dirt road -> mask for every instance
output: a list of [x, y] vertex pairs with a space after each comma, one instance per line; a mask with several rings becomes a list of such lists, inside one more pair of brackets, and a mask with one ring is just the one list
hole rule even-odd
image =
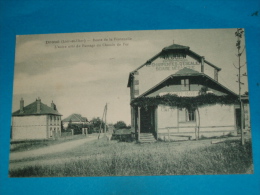
[[75, 140], [59, 144], [46, 147], [28, 151], [16, 152], [11, 152], [10, 155], [9, 159], [10, 161], [15, 160], [21, 160], [27, 158], [40, 156], [48, 154], [54, 154], [52, 153], [62, 152], [70, 149], [81, 145], [87, 142], [89, 142], [97, 139], [97, 137], [95, 136], [90, 136], [84, 139]]

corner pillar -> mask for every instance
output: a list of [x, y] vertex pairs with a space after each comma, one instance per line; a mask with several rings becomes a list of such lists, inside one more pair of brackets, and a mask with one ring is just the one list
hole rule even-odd
[[138, 135], [138, 143], [140, 140], [140, 128], [141, 124], [140, 113], [141, 108], [139, 106], [138, 109], [138, 131], [137, 129], [138, 133], [137, 131]]

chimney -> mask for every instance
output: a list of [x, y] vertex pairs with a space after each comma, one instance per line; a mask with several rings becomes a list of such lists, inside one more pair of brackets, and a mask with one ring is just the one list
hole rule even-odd
[[20, 113], [24, 113], [24, 102], [23, 98], [21, 98], [20, 103]]
[[52, 100], [51, 107], [53, 110], [56, 110], [56, 106], [53, 102]]
[[41, 109], [41, 100], [38, 96], [38, 99], [36, 99], [37, 107], [37, 113], [40, 113]]

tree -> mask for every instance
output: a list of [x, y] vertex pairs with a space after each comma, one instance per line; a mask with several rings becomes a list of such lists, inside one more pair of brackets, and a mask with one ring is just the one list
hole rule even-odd
[[243, 85], [245, 84], [241, 82], [241, 78], [244, 76], [247, 76], [246, 73], [245, 73], [241, 75], [241, 68], [247, 64], [245, 62], [242, 66], [241, 63], [241, 56], [244, 52], [245, 48], [245, 45], [242, 51], [241, 50], [241, 41], [244, 32], [242, 28], [237, 28], [237, 32], [236, 30], [235, 35], [237, 38], [237, 40], [236, 45], [237, 49], [238, 65], [233, 64], [236, 69], [238, 69], [238, 76], [237, 74], [238, 80], [235, 82], [238, 82], [239, 96], [240, 107], [241, 117], [240, 115], [241, 123], [241, 144], [244, 145], [244, 141], [243, 126], [243, 103], [241, 99], [241, 85]]
[[95, 118], [95, 116], [91, 121], [93, 127], [93, 131], [95, 132], [99, 132], [100, 127], [100, 125], [103, 130], [105, 126], [105, 123], [98, 117]]
[[61, 132], [66, 132], [66, 129], [64, 127], [63, 121], [61, 121]]
[[118, 122], [114, 124], [114, 128], [117, 129], [122, 129], [127, 128], [127, 126], [125, 122], [123, 121], [118, 121]]
[[72, 127], [72, 121], [71, 118], [68, 124], [67, 129], [68, 130], [70, 130]]

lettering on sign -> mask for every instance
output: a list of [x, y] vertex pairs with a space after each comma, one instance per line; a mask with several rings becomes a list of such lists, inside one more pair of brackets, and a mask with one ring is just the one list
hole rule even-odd
[[195, 70], [196, 66], [200, 65], [200, 62], [196, 61], [189, 61], [185, 58], [173, 58], [169, 59], [163, 59], [162, 61], [158, 62], [153, 62], [147, 65], [147, 67], [154, 68], [157, 70], [155, 71], [165, 71], [176, 70], [180, 70], [184, 68], [185, 67]]

